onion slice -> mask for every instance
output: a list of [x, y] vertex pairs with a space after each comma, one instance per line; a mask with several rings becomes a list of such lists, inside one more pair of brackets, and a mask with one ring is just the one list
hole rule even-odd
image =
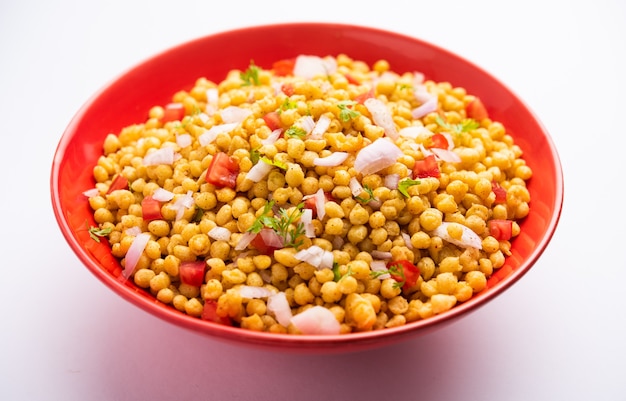
[[305, 262], [319, 269], [328, 268], [332, 268], [334, 255], [330, 252], [325, 250], [317, 245], [313, 245], [308, 248], [299, 251], [293, 256], [297, 259], [303, 262]]
[[395, 140], [398, 138], [398, 133], [394, 123], [392, 115], [390, 111], [387, 107], [381, 100], [374, 98], [368, 98], [364, 103], [364, 105], [372, 115], [374, 123], [384, 129], [385, 135]]
[[329, 127], [331, 122], [330, 118], [326, 115], [321, 115], [310, 134], [310, 138], [313, 139], [321, 139], [323, 135], [327, 130]]
[[123, 272], [123, 276], [128, 279], [134, 272], [136, 266], [147, 244], [151, 237], [149, 233], [141, 233], [135, 237], [128, 250], [125, 257], [125, 268]]
[[228, 106], [219, 112], [223, 122], [227, 124], [236, 123], [240, 123], [244, 121], [247, 117], [253, 114], [252, 110], [236, 106]]
[[292, 317], [291, 322], [298, 330], [304, 334], [320, 334], [325, 335], [340, 334], [340, 325], [335, 316], [330, 310], [322, 306], [316, 305]]
[[289, 326], [292, 319], [292, 312], [285, 294], [284, 292], [279, 292], [270, 296], [267, 301], [267, 309], [270, 313], [274, 315], [278, 323], [285, 327]]
[[463, 231], [462, 236], [460, 240], [452, 237], [448, 232], [448, 228], [452, 223], [446, 222], [442, 222], [441, 225], [431, 232], [431, 234], [439, 237], [446, 241], [463, 248], [471, 248], [482, 249], [482, 241], [480, 237], [473, 231], [469, 228], [463, 225], [458, 223], [461, 227]]
[[160, 202], [167, 202], [173, 199], [175, 194], [174, 193], [169, 191], [162, 188], [158, 188], [152, 193], [152, 198]]
[[439, 159], [445, 162], [456, 163], [461, 162], [461, 160], [460, 156], [456, 153], [450, 150], [438, 148], [431, 148], [430, 151]]
[[269, 174], [273, 167], [271, 164], [259, 160], [246, 174], [246, 178], [253, 182], [259, 182]]
[[334, 152], [330, 155], [325, 157], [318, 157], [314, 158], [313, 163], [316, 166], [329, 167], [333, 167], [341, 165], [348, 157], [348, 152]]
[[356, 170], [364, 175], [368, 175], [381, 170], [394, 164], [399, 157], [403, 155], [403, 153], [401, 149], [389, 140], [384, 138], [378, 138], [372, 143], [360, 150], [355, 159], [354, 166]]
[[336, 61], [332, 58], [322, 58], [318, 56], [310, 55], [299, 55], [296, 59], [293, 70], [294, 77], [295, 76], [307, 79], [311, 79], [317, 76], [323, 75], [324, 76], [334, 73], [337, 68]]
[[231, 235], [231, 231], [226, 228], [217, 226], [213, 228], [206, 234], [210, 237], [216, 240], [228, 241], [229, 240]]
[[251, 299], [271, 297], [274, 293], [270, 290], [264, 287], [253, 286], [247, 285], [242, 285], [237, 288], [240, 296], [243, 298]]
[[174, 163], [175, 159], [174, 149], [168, 146], [168, 147], [161, 148], [147, 154], [143, 159], [143, 164], [147, 166], [158, 165], [170, 165]]
[[229, 133], [239, 125], [239, 123], [234, 122], [232, 123], [228, 123], [216, 125], [212, 127], [198, 137], [198, 142], [199, 140], [200, 145], [205, 146], [211, 143], [216, 139], [219, 134], [224, 133]]
[[254, 239], [257, 235], [256, 233], [249, 232], [245, 232], [240, 238], [234, 249], [237, 251], [243, 250], [247, 248], [248, 246]]
[[192, 143], [192, 138], [190, 134], [181, 134], [176, 136], [176, 141], [177, 145], [183, 148], [190, 146]]
[[97, 189], [99, 188], [91, 188], [91, 189], [84, 191], [83, 194], [85, 196], [88, 198], [91, 198], [99, 195], [100, 193], [101, 192]]
[[[373, 260], [370, 265], [371, 272], [375, 272], [384, 271], [388, 270], [386, 266], [387, 264], [385, 261], [381, 260]], [[385, 273], [378, 276], [379, 279], [383, 280], [391, 277], [390, 273]]]

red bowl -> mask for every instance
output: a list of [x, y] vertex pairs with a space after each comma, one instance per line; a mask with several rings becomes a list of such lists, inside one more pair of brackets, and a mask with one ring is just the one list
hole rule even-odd
[[[563, 199], [563, 176], [558, 154], [549, 135], [533, 113], [513, 92], [491, 75], [472, 63], [446, 50], [415, 38], [377, 29], [353, 25], [318, 23], [290, 23], [244, 28], [211, 35], [187, 42], [158, 54], [126, 72], [100, 90], [77, 112], [60, 139], [51, 170], [51, 194], [54, 213], [65, 239], [83, 264], [103, 283], [121, 297], [155, 316], [173, 324], [213, 338], [235, 343], [278, 350], [347, 352], [382, 346], [427, 333], [467, 315], [498, 296], [521, 278], [535, 263], [548, 245], [559, 221]], [[463, 87], [483, 100], [492, 118], [502, 122], [524, 152], [526, 162], [537, 174], [527, 184], [532, 197], [529, 214], [521, 224], [521, 233], [513, 242], [511, 255], [503, 266], [488, 280], [488, 288], [471, 299], [442, 314], [395, 328], [369, 332], [327, 336], [302, 336], [270, 334], [223, 326], [191, 317], [159, 302], [146, 291], [135, 286], [133, 282], [120, 280], [121, 266], [111, 254], [108, 245], [91, 240], [85, 226], [93, 223], [92, 212], [82, 192], [94, 186], [91, 168], [101, 154], [103, 140], [108, 133], [117, 132], [125, 126], [144, 120], [151, 106], [168, 103], [175, 92], [181, 89], [190, 89], [199, 76], [220, 81], [230, 69], [246, 67], [252, 59], [257, 65], [269, 68], [274, 60], [293, 57], [299, 54], [335, 55], [340, 52], [371, 64], [379, 59], [387, 59], [395, 72], [420, 71], [429, 79], [448, 82]]]

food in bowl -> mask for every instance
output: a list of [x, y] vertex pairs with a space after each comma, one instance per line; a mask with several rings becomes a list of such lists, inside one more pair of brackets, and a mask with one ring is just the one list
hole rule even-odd
[[397, 72], [384, 58], [371, 65], [343, 54], [325, 57], [306, 55], [279, 60], [264, 68], [253, 63], [229, 72], [221, 83], [199, 77], [192, 89], [176, 92], [168, 104], [153, 106], [145, 119], [105, 137], [102, 154], [93, 170], [96, 187], [85, 191], [96, 225], [89, 229], [94, 242], [105, 237], [122, 266], [122, 279], [131, 280], [159, 300], [192, 317], [255, 331], [296, 334], [340, 334], [387, 329], [439, 315], [467, 301], [486, 288], [489, 277], [504, 264], [514, 238], [521, 232], [519, 222], [529, 214], [530, 193], [526, 184], [533, 174], [520, 149], [501, 123], [490, 118], [480, 99], [460, 87], [425, 79], [419, 71]]

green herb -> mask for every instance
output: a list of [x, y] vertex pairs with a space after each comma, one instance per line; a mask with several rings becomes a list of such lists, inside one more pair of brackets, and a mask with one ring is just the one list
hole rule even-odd
[[398, 191], [406, 197], [411, 197], [408, 193], [408, 188], [411, 186], [420, 184], [420, 181], [407, 178], [400, 180], [398, 184]]
[[200, 208], [196, 208], [196, 210], [191, 220], [193, 222], [199, 223], [201, 221], [204, 214], [204, 210]]
[[302, 139], [306, 136], [306, 132], [305, 130], [301, 128], [296, 126], [292, 126], [285, 131], [285, 136], [291, 138], [298, 138]]
[[253, 63], [255, 62], [251, 60], [250, 64], [245, 72], [240, 73], [240, 77], [244, 82], [244, 86], [259, 85], [260, 83], [258, 73], [259, 75], [260, 68]]
[[369, 186], [365, 185], [364, 184], [363, 189], [369, 196], [368, 198], [361, 197], [360, 195], [355, 197], [356, 200], [361, 202], [363, 203], [367, 203], [371, 201], [375, 201], [377, 200], [374, 195], [373, 191]]
[[274, 201], [268, 201], [265, 205], [261, 215], [256, 219], [248, 230], [254, 233], [258, 233], [264, 228], [271, 228], [283, 239], [283, 243], [285, 247], [299, 248], [303, 242], [301, 238], [305, 231], [304, 224], [300, 222], [296, 223], [303, 213], [303, 203], [299, 204], [293, 212], [283, 208], [279, 209], [277, 217], [272, 215]]
[[458, 124], [450, 124], [444, 120], [441, 116], [437, 116], [436, 119], [437, 124], [443, 128], [458, 134], [464, 132], [468, 132], [472, 130], [476, 129], [480, 127], [480, 123], [475, 120], [470, 118], [464, 119]]
[[283, 111], [297, 108], [297, 103], [296, 101], [292, 101], [288, 96], [284, 101], [280, 107], [280, 110]]
[[339, 117], [343, 122], [347, 122], [356, 117], [360, 115], [360, 112], [357, 111], [352, 109], [351, 106], [355, 104], [354, 102], [342, 102], [337, 104], [338, 108], [340, 109], [340, 113]]
[[340, 280], [344, 277], [352, 276], [354, 274], [350, 266], [349, 265], [348, 270], [345, 275], [342, 275], [340, 271], [340, 267], [338, 263], [337, 262], [333, 262], [333, 269], [332, 269], [334, 276], [333, 280], [336, 282]]
[[88, 229], [89, 234], [91, 238], [95, 241], [99, 243], [101, 237], [105, 237], [109, 235], [111, 233], [112, 229], [111, 227], [106, 228], [102, 228], [94, 226], [90, 226]]
[[[402, 288], [406, 281], [404, 270], [400, 265], [391, 265], [387, 270], [373, 271], [370, 273], [370, 277], [377, 278], [383, 275], [388, 274], [392, 275], [396, 282], [393, 286], [395, 288]], [[399, 281], [397, 280], [398, 276], [401, 280]]]
[[256, 164], [260, 159], [260, 152], [259, 148], [255, 148], [250, 150], [250, 159], [253, 164]]
[[284, 163], [280, 161], [276, 160], [272, 160], [264, 156], [259, 158], [259, 160], [271, 165], [272, 165], [284, 170], [287, 170], [287, 165]]

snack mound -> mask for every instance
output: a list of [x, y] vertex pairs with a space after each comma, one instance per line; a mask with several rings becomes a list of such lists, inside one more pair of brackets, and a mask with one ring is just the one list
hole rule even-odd
[[513, 238], [520, 233], [518, 221], [528, 215], [530, 198], [526, 183], [533, 174], [503, 124], [491, 120], [480, 99], [449, 83], [428, 81], [420, 72], [397, 73], [382, 59], [371, 66], [344, 55], [322, 57], [305, 55], [276, 62], [267, 70], [252, 63], [244, 70], [233, 70], [218, 84], [201, 77], [189, 91], [176, 92], [170, 104], [152, 107], [146, 120], [106, 136], [102, 154], [93, 170], [95, 188], [85, 191], [97, 225], [89, 229], [94, 241], [105, 237], [123, 268], [123, 276], [153, 294], [156, 299], [194, 317], [251, 330], [296, 334], [338, 334], [394, 327], [442, 313], [486, 288], [488, 277], [505, 263]]

